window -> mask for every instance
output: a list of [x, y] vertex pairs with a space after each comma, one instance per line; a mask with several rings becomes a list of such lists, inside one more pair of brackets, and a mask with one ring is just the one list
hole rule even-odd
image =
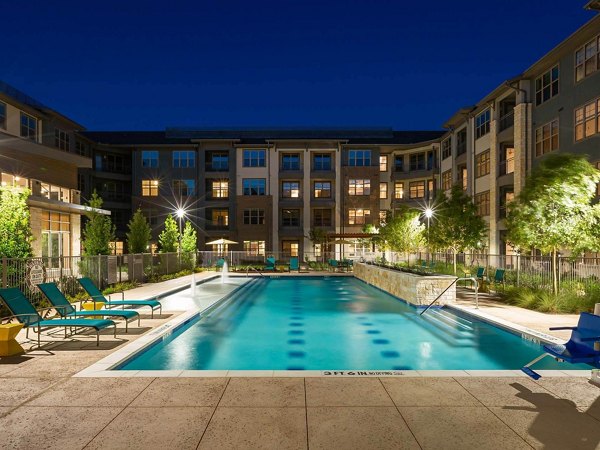
[[265, 158], [266, 153], [264, 149], [259, 150], [243, 150], [243, 167], [266, 167]]
[[322, 181], [324, 182], [314, 182], [314, 197], [317, 198], [330, 198], [331, 196], [331, 182], [327, 181], [328, 182]]
[[75, 145], [75, 149], [77, 154], [81, 155], [86, 156], [88, 155], [89, 151], [88, 145], [81, 141], [76, 140]]
[[419, 153], [417, 154], [411, 154], [409, 157], [409, 167], [410, 171], [425, 170], [426, 166], [425, 165], [425, 153]]
[[435, 194], [435, 190], [434, 181], [432, 180], [428, 180], [427, 183], [427, 188], [428, 198], [432, 200]]
[[195, 195], [195, 180], [191, 179], [184, 179], [182, 180], [173, 180], [173, 189], [174, 195], [179, 196], [191, 196]]
[[228, 227], [228, 219], [229, 211], [226, 209], [213, 209], [211, 212], [211, 225], [217, 227]]
[[261, 196], [266, 194], [266, 179], [243, 179], [243, 195], [250, 196], [257, 196], [261, 195]]
[[350, 179], [349, 182], [348, 194], [351, 196], [355, 196], [370, 195], [370, 179]]
[[299, 243], [296, 241], [283, 241], [282, 244], [282, 250], [283, 252], [288, 254], [292, 257], [296, 257], [298, 256], [299, 248]]
[[109, 246], [113, 255], [123, 255], [124, 249], [124, 242], [122, 241], [110, 241]]
[[600, 132], [600, 98], [599, 98], [575, 110], [575, 140], [578, 141], [591, 136]]
[[213, 152], [208, 155], [208, 161], [207, 159], [206, 170], [209, 171], [229, 171], [229, 156], [227, 152]]
[[315, 226], [328, 227], [332, 226], [332, 209], [314, 209], [314, 213], [313, 224]]
[[475, 195], [475, 199], [474, 200], [478, 216], [489, 216], [490, 212], [490, 192], [486, 191]]
[[451, 137], [448, 138], [441, 142], [442, 155], [442, 159], [445, 159], [451, 156], [452, 152], [452, 142]]
[[282, 209], [282, 226], [287, 227], [298, 227], [300, 224], [300, 209]]
[[283, 181], [282, 184], [282, 198], [300, 198], [300, 189], [299, 187], [300, 183], [296, 181]]
[[456, 144], [457, 148], [456, 152], [457, 156], [466, 153], [467, 147], [467, 133], [466, 128], [457, 132], [456, 137], [457, 141]]
[[57, 128], [55, 128], [55, 147], [65, 151], [68, 151], [70, 147], [70, 138], [69, 134], [65, 131]]
[[195, 151], [173, 151], [172, 155], [173, 161], [173, 168], [194, 168], [196, 160], [196, 155]]
[[142, 150], [142, 168], [159, 168], [159, 160], [158, 158], [159, 152], [154, 150]]
[[385, 172], [387, 171], [388, 161], [388, 156], [386, 155], [380, 155], [379, 160], [380, 168], [380, 172]]
[[395, 182], [394, 187], [394, 198], [397, 199], [403, 199], [404, 197], [404, 183], [402, 182]]
[[313, 170], [318, 171], [331, 171], [332, 158], [331, 154], [313, 154]]
[[25, 113], [21, 112], [20, 119], [21, 119], [20, 126], [20, 136], [35, 141], [37, 141], [37, 119]]
[[504, 189], [500, 191], [499, 212], [499, 219], [506, 218], [507, 206], [510, 202], [514, 200], [514, 194], [513, 187], [509, 187], [508, 189]]
[[387, 222], [387, 211], [383, 210], [380, 210], [379, 215], [379, 225], [381, 226], [386, 224]]
[[251, 208], [253, 209], [247, 209], [243, 211], [243, 225], [265, 225], [265, 210], [261, 209]]
[[211, 192], [212, 198], [228, 198], [228, 180], [215, 180], [211, 182]]
[[142, 196], [158, 196], [159, 188], [159, 184], [158, 180], [142, 180]]
[[[543, 125], [535, 130], [535, 153], [536, 157], [540, 156], [544, 154], [558, 149], [558, 142], [559, 144], [558, 135], [559, 131], [558, 126], [558, 119]], [[577, 137], [578, 127], [576, 123], [576, 135]]]
[[387, 199], [387, 192], [388, 184], [385, 182], [380, 182], [379, 197], [381, 199]]
[[362, 225], [366, 223], [367, 217], [370, 217], [370, 210], [368, 209], [356, 208], [358, 209], [348, 209], [348, 225]]
[[348, 155], [348, 165], [352, 167], [362, 167], [371, 165], [371, 150], [349, 150]]
[[265, 255], [265, 241], [243, 241], [244, 250], [246, 255], [250, 256]]
[[394, 170], [398, 172], [402, 172], [404, 169], [404, 156], [402, 155], [395, 155], [394, 158]]
[[540, 105], [559, 94], [559, 67], [556, 65], [535, 80], [536, 101], [536, 105]]
[[447, 190], [451, 189], [452, 185], [452, 170], [448, 170], [442, 173], [442, 190]]
[[575, 52], [576, 81], [580, 81], [586, 77], [592, 74], [600, 69], [600, 36], [596, 36], [582, 47]]
[[283, 171], [300, 170], [300, 155], [296, 153], [292, 154], [283, 154], [282, 156], [281, 167]]
[[[491, 110], [488, 109], [476, 116], [476, 120], [475, 137], [477, 139], [489, 133], [490, 131]], [[465, 139], [466, 137], [466, 131], [465, 133]]]
[[0, 128], [5, 129], [6, 129], [6, 104], [2, 102], [0, 102]]
[[[41, 224], [42, 234], [41, 238], [42, 254], [43, 257], [53, 257], [68, 256], [70, 253], [70, 215], [46, 210], [42, 210], [41, 219]], [[51, 267], [55, 266], [55, 261], [48, 261], [47, 264]]]
[[487, 150], [475, 156], [475, 174], [476, 178], [484, 176], [490, 174], [490, 152], [491, 151]]
[[515, 168], [515, 162], [514, 158], [515, 156], [515, 151], [514, 147], [510, 146], [503, 146], [501, 152], [502, 158], [500, 164], [500, 175], [503, 175], [513, 173]]
[[468, 176], [466, 165], [461, 165], [457, 167], [458, 179], [459, 184], [462, 186], [463, 190], [467, 191], [468, 183]]
[[424, 198], [425, 196], [425, 181], [420, 181], [416, 182], [411, 182], [409, 185], [409, 198], [412, 199]]

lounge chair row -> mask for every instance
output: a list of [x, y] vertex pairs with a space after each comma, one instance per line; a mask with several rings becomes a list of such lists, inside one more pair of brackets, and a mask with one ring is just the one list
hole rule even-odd
[[[158, 300], [126, 300], [114, 301], [104, 296], [90, 278], [80, 278], [79, 283], [90, 297], [90, 301], [96, 303], [102, 302], [107, 309], [100, 309], [92, 311], [77, 311], [54, 283], [43, 283], [38, 285], [41, 292], [52, 306], [38, 311], [19, 288], [6, 288], [0, 289], [0, 299], [7, 307], [12, 315], [2, 320], [15, 320], [23, 324], [27, 331], [26, 336], [29, 337], [29, 328], [37, 333], [38, 347], [41, 343], [41, 329], [63, 328], [66, 336], [68, 331], [75, 329], [95, 329], [97, 342], [99, 346], [99, 331], [113, 326], [116, 339], [116, 325], [114, 321], [109, 319], [98, 319], [98, 317], [107, 317], [124, 320], [126, 333], [128, 329], [128, 323], [137, 319], [140, 326], [140, 316], [138, 311], [132, 310], [124, 310], [125, 306], [150, 307], [153, 318], [155, 308], [162, 312], [162, 307]], [[51, 310], [55, 311], [60, 318], [47, 319], [47, 315]], [[117, 306], [123, 306], [122, 310], [113, 309]]]

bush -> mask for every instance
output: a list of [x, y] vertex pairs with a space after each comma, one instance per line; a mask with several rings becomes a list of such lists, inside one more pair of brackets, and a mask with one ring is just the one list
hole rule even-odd
[[581, 283], [564, 283], [561, 287], [560, 292], [556, 295], [552, 293], [547, 289], [539, 288], [508, 286], [504, 291], [499, 294], [502, 300], [507, 303], [520, 307], [534, 310], [542, 312], [557, 313], [569, 313], [592, 312], [594, 308], [595, 303], [600, 302], [600, 284], [596, 283], [592, 283], [585, 285]]

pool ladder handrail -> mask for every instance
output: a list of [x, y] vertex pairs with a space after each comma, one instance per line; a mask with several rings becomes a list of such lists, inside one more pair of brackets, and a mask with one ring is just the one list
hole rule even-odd
[[440, 293], [424, 310], [419, 313], [419, 315], [423, 315], [427, 311], [438, 301], [441, 296], [455, 284], [459, 281], [473, 281], [475, 288], [475, 308], [478, 309], [478, 292], [479, 284], [478, 280], [474, 277], [458, 277]]
[[260, 271], [254, 267], [250, 266], [247, 266], [246, 273], [246, 277], [249, 277], [249, 271], [252, 270], [258, 273], [261, 277], [266, 278], [264, 274]]

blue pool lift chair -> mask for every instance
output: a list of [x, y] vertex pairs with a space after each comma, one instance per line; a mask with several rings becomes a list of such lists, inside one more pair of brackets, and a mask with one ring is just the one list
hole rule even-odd
[[600, 364], [600, 316], [584, 312], [580, 314], [578, 323], [576, 327], [558, 327], [548, 328], [551, 330], [572, 330], [571, 336], [569, 340], [566, 344], [556, 344], [552, 345], [548, 344], [543, 346], [544, 353], [520, 369], [533, 379], [539, 379], [541, 375], [532, 370], [531, 366], [547, 356], [551, 356], [558, 361], [565, 361], [573, 364], [584, 363], [598, 367]]

